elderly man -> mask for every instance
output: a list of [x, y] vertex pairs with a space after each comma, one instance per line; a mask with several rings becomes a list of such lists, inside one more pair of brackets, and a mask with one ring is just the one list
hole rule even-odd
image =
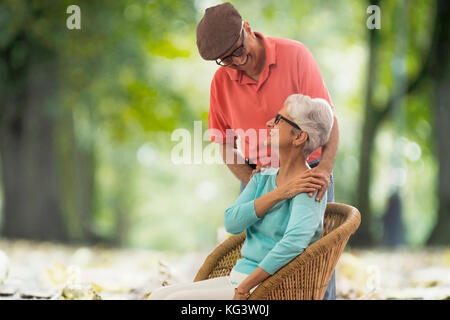
[[[220, 66], [216, 72], [211, 83], [209, 125], [211, 132], [211, 141], [221, 143], [221, 151], [226, 164], [230, 170], [241, 182], [241, 192], [250, 179], [253, 171], [258, 166], [271, 165], [270, 161], [273, 157], [265, 148], [263, 138], [251, 139], [244, 134], [241, 138], [241, 147], [243, 155], [237, 149], [236, 134], [230, 140], [230, 131], [243, 133], [255, 130], [265, 129], [267, 121], [275, 116], [287, 97], [292, 94], [299, 93], [314, 98], [322, 98], [333, 106], [317, 64], [308, 49], [301, 42], [285, 39], [265, 37], [260, 33], [252, 31], [248, 22], [244, 23], [238, 11], [229, 3], [207, 8], [197, 27], [197, 44], [199, 52], [203, 59], [214, 61]], [[305, 178], [315, 182], [320, 181], [321, 187], [315, 198], [319, 202], [327, 191], [327, 202], [334, 202], [334, 194], [332, 170], [337, 150], [339, 136], [337, 120], [334, 116], [334, 123], [329, 140], [323, 147], [315, 150], [307, 160], [315, 175]], [[334, 272], [323, 299], [335, 299], [335, 275]]]

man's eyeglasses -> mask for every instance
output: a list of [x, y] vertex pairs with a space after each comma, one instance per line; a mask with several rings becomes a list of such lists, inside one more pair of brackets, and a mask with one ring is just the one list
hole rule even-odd
[[295, 123], [279, 114], [277, 114], [274, 121], [275, 124], [278, 124], [281, 119], [285, 121], [289, 124], [295, 128], [299, 130], [301, 130], [301, 128]]
[[242, 44], [237, 48], [229, 55], [221, 59], [217, 59], [216, 62], [218, 65], [223, 66], [227, 66], [233, 63], [232, 57], [241, 57], [245, 50], [244, 43], [245, 45], [245, 36], [244, 29], [242, 29]]

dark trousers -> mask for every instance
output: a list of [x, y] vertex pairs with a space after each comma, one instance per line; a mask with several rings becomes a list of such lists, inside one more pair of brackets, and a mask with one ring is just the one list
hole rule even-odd
[[[326, 300], [336, 300], [335, 274], [334, 270], [333, 273], [329, 283], [323, 299]], [[327, 190], [327, 203], [330, 202], [334, 202], [334, 180], [333, 173], [330, 178], [330, 183]], [[319, 164], [320, 160], [319, 159], [311, 162], [309, 164], [310, 167], [313, 168]], [[240, 188], [240, 193], [243, 191], [246, 185], [242, 182]]]

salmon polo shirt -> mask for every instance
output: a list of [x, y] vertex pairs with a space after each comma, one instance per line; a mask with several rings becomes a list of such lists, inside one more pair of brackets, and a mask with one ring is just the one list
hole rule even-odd
[[[255, 32], [256, 36], [263, 39], [266, 53], [266, 61], [258, 82], [254, 81], [243, 72], [226, 67], [221, 67], [216, 71], [211, 84], [209, 120], [210, 137], [211, 141], [219, 143], [233, 142], [236, 148], [237, 136], [241, 137], [241, 149], [245, 157], [260, 165], [269, 161], [270, 151], [264, 144], [268, 131], [266, 123], [276, 115], [283, 106], [284, 102], [289, 95], [298, 93], [315, 98], [323, 98], [333, 107], [328, 91], [323, 80], [318, 66], [309, 50], [300, 42], [287, 39], [264, 37], [261, 33]], [[321, 147], [312, 153], [308, 159], [310, 161], [320, 158]]]

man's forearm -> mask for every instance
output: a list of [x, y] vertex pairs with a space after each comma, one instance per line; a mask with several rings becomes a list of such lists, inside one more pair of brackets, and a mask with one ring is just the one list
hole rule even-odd
[[[252, 171], [251, 167], [246, 164], [244, 158], [237, 149], [234, 149], [234, 147], [229, 145], [223, 145], [221, 150], [224, 161], [227, 166], [232, 173], [242, 182], [246, 184], [249, 182]], [[226, 154], [231, 152], [232, 154], [227, 156]]]
[[242, 182], [245, 184], [249, 182], [252, 171], [252, 170], [248, 165], [244, 164], [227, 164], [227, 166], [232, 173]]
[[319, 167], [326, 169], [330, 174], [332, 171], [338, 148], [339, 140], [339, 130], [337, 118], [334, 115], [334, 120], [332, 129], [330, 135], [329, 141], [322, 148], [322, 153], [320, 162]]

